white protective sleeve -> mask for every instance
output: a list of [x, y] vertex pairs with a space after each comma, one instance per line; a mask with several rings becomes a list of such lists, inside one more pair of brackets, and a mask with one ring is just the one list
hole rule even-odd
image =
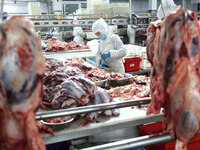
[[114, 48], [114, 50], [110, 50], [110, 57], [113, 58], [118, 58], [116, 59], [120, 58], [124, 58], [122, 57], [126, 56], [127, 51], [126, 48], [125, 48], [123, 43], [118, 35], [116, 35], [112, 36], [112, 40], [111, 38]]

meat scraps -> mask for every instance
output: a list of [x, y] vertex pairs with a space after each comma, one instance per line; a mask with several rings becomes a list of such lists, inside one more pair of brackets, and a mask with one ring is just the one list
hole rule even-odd
[[92, 67], [88, 65], [87, 64], [82, 58], [78, 57], [73, 57], [75, 58], [67, 58], [65, 62], [66, 67], [67, 66], [78, 67], [85, 75], [85, 76], [93, 81], [97, 80], [98, 82], [100, 79], [105, 80], [103, 79], [114, 80], [125, 79], [129, 78], [124, 74], [111, 72], [110, 73], [102, 69], [96, 68], [97, 67]]
[[65, 122], [73, 118], [70, 116], [63, 116], [65, 117], [61, 117], [52, 119], [45, 119], [45, 122], [52, 123], [58, 123]]
[[67, 58], [65, 62], [65, 66], [77, 67], [85, 74], [87, 74], [90, 69], [91, 71], [92, 67], [87, 65], [83, 59], [79, 57], [74, 57], [72, 58]]
[[97, 68], [91, 68], [93, 69], [89, 70], [87, 74], [90, 76], [96, 76], [96, 77], [100, 76], [106, 78], [107, 77], [108, 78], [109, 77], [109, 73], [107, 71]]
[[37, 128], [35, 124], [35, 117], [34, 112], [38, 106], [40, 102], [42, 94], [43, 80], [43, 75], [45, 71], [44, 59], [42, 55], [40, 41], [38, 37], [36, 36], [33, 24], [27, 19], [22, 16], [14, 16], [9, 19], [1, 26], [0, 37], [1, 37], [0, 42], [1, 51], [0, 56], [0, 111], [0, 149], [7, 150], [20, 150], [24, 149], [35, 150], [41, 150], [45, 149], [44, 143], [41, 139]]
[[72, 42], [66, 43], [67, 42], [56, 41], [52, 41], [48, 43], [47, 46], [48, 48], [45, 49], [45, 52], [63, 52], [68, 50], [72, 50], [85, 49], [89, 49], [90, 47], [86, 44], [84, 43], [80, 45], [76, 43]]
[[121, 97], [122, 100], [131, 100], [139, 98], [149, 97], [150, 95], [150, 86], [149, 84], [143, 85], [132, 83], [134, 84], [130, 84], [125, 86], [121, 86], [109, 89], [108, 91], [107, 89], [108, 92], [112, 97], [113, 98], [117, 97]]
[[176, 150], [182, 150], [187, 149], [187, 145], [191, 140], [199, 131], [200, 109], [200, 77], [199, 79], [200, 54], [199, 50], [200, 46], [199, 42], [200, 36], [200, 26], [194, 12], [184, 10], [183, 7], [179, 7], [176, 12], [168, 16], [160, 23], [160, 27], [156, 25], [150, 25], [148, 29], [148, 47], [147, 45], [148, 58], [152, 64], [151, 75], [151, 86], [152, 100], [147, 112], [148, 114], [155, 113], [159, 113], [162, 106], [164, 109], [164, 128], [169, 131], [172, 136], [177, 138], [176, 146]]
[[53, 136], [54, 136], [54, 134], [53, 130], [50, 126], [46, 125], [45, 125], [40, 121], [36, 121], [36, 125], [40, 133], [41, 132], [48, 133]]

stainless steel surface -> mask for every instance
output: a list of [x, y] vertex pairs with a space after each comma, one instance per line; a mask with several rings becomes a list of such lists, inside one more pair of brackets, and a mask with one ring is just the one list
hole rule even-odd
[[[69, 19], [57, 20], [56, 19], [52, 20], [47, 20], [49, 19], [43, 20], [32, 20], [33, 24], [34, 24], [35, 28], [48, 27], [57, 27], [74, 26], [92, 26], [95, 21], [99, 19], [100, 18], [93, 18], [89, 19], [78, 19], [78, 23], [76, 24], [74, 24], [73, 19]], [[128, 23], [128, 18], [115, 18], [111, 19], [105, 19], [105, 20], [108, 24], [121, 25], [127, 25]], [[113, 23], [114, 22], [116, 23]]]
[[152, 70], [149, 69], [145, 69], [147, 70], [142, 70], [130, 72], [129, 73], [133, 75], [141, 75], [148, 74], [148, 77], [150, 75], [150, 71]]
[[89, 49], [78, 49], [76, 50], [69, 50], [62, 52], [42, 52], [44, 56], [45, 55], [50, 55], [59, 54], [63, 54], [61, 55], [68, 53], [75, 53], [76, 56], [76, 53], [87, 52], [91, 52], [91, 50]]
[[53, 126], [57, 126], [66, 124], [71, 122], [75, 119], [74, 118], [73, 116], [72, 118], [66, 121], [55, 123], [51, 123], [41, 120], [42, 123], [46, 125]]
[[170, 142], [174, 140], [169, 134], [170, 133], [159, 133], [161, 134], [156, 134], [152, 135], [144, 136], [139, 137], [125, 140], [111, 143], [106, 144], [92, 147], [86, 148], [81, 150], [99, 150], [106, 149], [119, 150], [123, 149], [136, 148], [143, 147], [156, 144], [167, 142]]
[[[43, 53], [43, 55], [47, 58], [53, 58], [63, 61], [67, 60], [65, 59], [67, 58], [72, 58], [78, 54], [75, 52], [68, 53], [66, 52], [57, 52], [53, 53], [49, 52], [51, 53]], [[83, 52], [80, 52], [78, 53], [79, 57], [84, 58], [95, 58], [95, 52], [91, 51], [87, 51]]]
[[41, 121], [44, 125], [52, 127], [52, 128], [54, 131], [57, 130], [61, 130], [67, 127], [67, 125], [68, 127], [70, 123], [74, 120], [74, 116], [72, 116], [72, 118], [68, 120], [61, 122], [55, 123], [51, 123], [44, 121], [46, 120], [41, 120]]
[[[25, 17], [32, 20], [57, 20], [58, 16], [54, 14], [50, 14], [34, 15], [24, 14]], [[90, 19], [106, 18], [105, 14], [76, 14], [76, 16], [78, 20], [81, 19], [88, 19], [92, 18]], [[130, 14], [108, 14], [109, 19], [118, 18], [128, 18], [127, 16]], [[73, 15], [71, 14], [67, 15], [59, 15], [59, 18], [60, 20], [73, 19]], [[14, 16], [14, 14], [9, 13], [8, 17]], [[34, 18], [37, 16], [37, 19]]]
[[36, 114], [36, 120], [40, 120], [52, 118], [67, 116], [72, 115], [82, 114], [86, 113], [99, 111], [111, 109], [118, 108], [126, 107], [131, 106], [136, 106], [140, 105], [149, 104], [151, 100], [151, 98], [149, 97], [147, 98], [143, 98], [135, 100], [126, 101], [122, 102], [117, 102], [101, 104], [92, 106], [76, 107], [77, 108], [64, 109], [52, 111], [37, 113]]
[[161, 121], [163, 119], [163, 115], [162, 114], [150, 115], [146, 115], [146, 111], [135, 106], [133, 110], [132, 107], [124, 107], [126, 108], [121, 108], [119, 109], [120, 115], [118, 116], [113, 116], [111, 117], [102, 115], [98, 116], [97, 121], [98, 119], [99, 123], [90, 123], [85, 126], [80, 126], [81, 123], [85, 122], [85, 118], [81, 118], [78, 120], [76, 120], [69, 124], [69, 126], [62, 130], [54, 132], [55, 136], [52, 136], [48, 134], [42, 133], [40, 134], [45, 144], [49, 144], [56, 143], [69, 140], [85, 137], [87, 136], [99, 134], [109, 132], [120, 129], [127, 128], [148, 123]]
[[104, 80], [96, 81], [94, 82], [96, 86], [98, 86], [104, 88], [107, 86], [107, 81], [109, 80], [105, 79]]

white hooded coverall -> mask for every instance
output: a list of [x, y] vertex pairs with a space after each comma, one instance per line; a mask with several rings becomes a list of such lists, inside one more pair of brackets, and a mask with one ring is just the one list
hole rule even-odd
[[105, 40], [101, 40], [100, 38], [100, 42], [98, 46], [98, 50], [96, 56], [96, 61], [98, 66], [100, 65], [101, 55], [106, 52], [110, 52], [110, 57], [105, 59], [105, 60], [108, 64], [109, 67], [104, 67], [105, 70], [109, 72], [116, 72], [125, 73], [124, 65], [123, 64], [122, 60], [125, 55], [126, 55], [127, 51], [124, 46], [123, 42], [121, 40], [118, 35], [114, 34], [113, 34], [108, 25], [104, 20], [104, 19], [101, 18], [94, 23], [92, 27], [92, 31], [95, 33], [100, 32], [106, 35], [106, 39]]
[[74, 30], [73, 32], [74, 36], [73, 42], [74, 41], [76, 43], [81, 44], [82, 43], [84, 39], [83, 38], [84, 33], [81, 27], [74, 27], [73, 31]]

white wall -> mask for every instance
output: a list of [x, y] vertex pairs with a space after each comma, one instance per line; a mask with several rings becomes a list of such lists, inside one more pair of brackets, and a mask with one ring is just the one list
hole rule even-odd
[[[144, 12], [148, 11], [148, 0], [132, 0], [132, 12]], [[193, 4], [192, 5], [191, 0], [188, 0], [187, 3], [187, 7], [188, 9], [196, 11], [197, 9], [197, 4]], [[174, 0], [175, 4], [178, 5], [182, 5], [182, 0]], [[158, 0], [157, 2], [157, 6], [158, 8], [161, 2], [161, 0]]]
[[133, 12], [144, 12], [148, 11], [148, 0], [132, 0], [132, 9], [131, 7], [132, 11]]
[[3, 11], [5, 12], [15, 14], [13, 13], [19, 14], [23, 14], [21, 13], [25, 14], [23, 13], [27, 14], [28, 12], [28, 3], [19, 3], [15, 4], [4, 4]]
[[[16, 4], [12, 3], [5, 3], [4, 6], [3, 11], [8, 13], [11, 14], [28, 14], [28, 2], [17, 2]], [[41, 13], [48, 13], [48, 8], [46, 3], [40, 3], [41, 9]]]
[[48, 11], [48, 7], [47, 3], [40, 3], [41, 9], [41, 13], [46, 13], [47, 15]]

